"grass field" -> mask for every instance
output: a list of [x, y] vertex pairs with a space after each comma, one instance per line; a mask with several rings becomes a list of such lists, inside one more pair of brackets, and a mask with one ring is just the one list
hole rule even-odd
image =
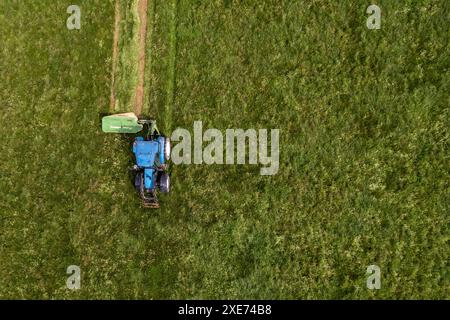
[[[0, 156], [0, 298], [124, 299], [201, 298], [368, 299], [449, 298], [449, 194], [449, 97], [450, 81], [449, 34], [450, 3], [444, 0], [372, 1], [382, 8], [382, 29], [369, 31], [366, 26], [368, 1], [196, 0], [149, 0], [146, 61], [144, 113], [155, 117], [166, 134], [179, 127], [192, 130], [194, 120], [202, 120], [204, 128], [280, 128], [280, 170], [275, 176], [261, 176], [257, 165], [183, 165], [171, 167], [172, 194], [162, 197], [160, 210], [141, 209], [126, 169], [132, 164], [129, 141], [119, 136], [102, 134], [98, 115], [109, 111], [115, 4], [113, 0], [4, 0], [0, 2]], [[136, 67], [125, 58], [135, 56], [136, 17], [131, 14], [125, 17], [120, 42], [124, 50], [117, 78], [119, 102], [128, 110], [134, 92]], [[77, 3], [82, 11], [81, 31], [66, 29], [67, 6]], [[73, 291], [66, 289], [67, 266], [80, 265], [82, 273], [81, 290]], [[381, 267], [381, 290], [366, 289], [366, 268], [373, 263]], [[131, 2], [120, 0], [125, 13]]]

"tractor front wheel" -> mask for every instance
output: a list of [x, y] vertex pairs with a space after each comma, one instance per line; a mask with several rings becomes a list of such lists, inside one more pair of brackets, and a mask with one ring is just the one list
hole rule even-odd
[[136, 190], [140, 193], [141, 192], [141, 188], [143, 184], [143, 174], [142, 172], [138, 172], [137, 174], [136, 172], [135, 181], [135, 186]]
[[163, 173], [160, 177], [159, 186], [161, 192], [164, 193], [168, 193], [170, 189], [170, 178], [168, 174], [167, 173]]

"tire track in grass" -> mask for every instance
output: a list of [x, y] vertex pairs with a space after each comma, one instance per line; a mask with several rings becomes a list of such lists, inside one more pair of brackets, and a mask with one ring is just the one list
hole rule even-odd
[[116, 105], [115, 84], [115, 78], [117, 66], [119, 51], [118, 42], [119, 44], [120, 26], [121, 13], [120, 10], [120, 0], [115, 0], [115, 21], [114, 26], [113, 49], [112, 64], [111, 85], [110, 108], [111, 113], [115, 112]]
[[139, 0], [138, 6], [139, 26], [139, 37], [138, 60], [138, 78], [135, 95], [135, 106], [134, 110], [135, 114], [139, 116], [142, 112], [143, 106], [144, 91], [145, 69], [146, 46], [147, 24], [147, 16], [148, 0]]
[[171, 129], [172, 115], [172, 111], [174, 100], [175, 90], [176, 66], [177, 44], [177, 22], [178, 0], [172, 0], [171, 4], [172, 10], [172, 14], [169, 27], [169, 64], [168, 69], [167, 92], [166, 101], [164, 111], [165, 115], [164, 119], [165, 129], [166, 133], [169, 134]]

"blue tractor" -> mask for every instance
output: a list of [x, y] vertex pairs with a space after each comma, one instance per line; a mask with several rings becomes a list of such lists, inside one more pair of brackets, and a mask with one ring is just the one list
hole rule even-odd
[[132, 113], [127, 113], [115, 115], [107, 116], [102, 119], [102, 131], [110, 133], [120, 133], [133, 134], [142, 133], [134, 138], [132, 149], [135, 159], [135, 165], [131, 168], [134, 174], [134, 185], [142, 200], [144, 207], [151, 208], [159, 208], [159, 203], [157, 197], [157, 191], [164, 193], [168, 193], [170, 188], [170, 179], [167, 172], [171, 149], [170, 139], [161, 134], [157, 128], [155, 120], [140, 120]]
[[168, 193], [170, 189], [170, 179], [167, 170], [171, 148], [170, 139], [160, 134], [157, 128], [154, 120], [138, 120], [144, 127], [148, 126], [147, 134], [144, 136], [139, 136], [135, 138], [132, 149], [135, 156], [136, 162], [133, 168], [135, 175], [134, 184], [137, 191], [142, 198], [144, 207], [159, 208], [156, 192], [158, 190], [164, 193]]

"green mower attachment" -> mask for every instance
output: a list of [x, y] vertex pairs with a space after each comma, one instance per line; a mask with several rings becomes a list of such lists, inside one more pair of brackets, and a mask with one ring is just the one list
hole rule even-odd
[[143, 130], [143, 124], [138, 123], [138, 118], [135, 114], [131, 112], [132, 113], [126, 113], [107, 116], [102, 118], [102, 128], [103, 132], [108, 133], [137, 133]]

